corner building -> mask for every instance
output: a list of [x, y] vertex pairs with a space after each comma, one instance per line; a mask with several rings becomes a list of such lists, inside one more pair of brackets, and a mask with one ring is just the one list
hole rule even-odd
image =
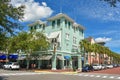
[[83, 39], [84, 39], [84, 27], [83, 27], [79, 24], [78, 24], [68, 16], [66, 14], [60, 13], [52, 17], [47, 19], [47, 23], [40, 21], [40, 20], [35, 22], [31, 24], [29, 24], [29, 29], [31, 30], [35, 30], [40, 32], [40, 31], [44, 32], [45, 36], [46, 35], [50, 42], [50, 46], [48, 51], [47, 52], [45, 51], [38, 51], [38, 54], [40, 54], [40, 58], [38, 62], [38, 68], [48, 68], [48, 67], [53, 70], [60, 69], [71, 69], [76, 68], [81, 70], [81, 65], [82, 67], [81, 60], [81, 54], [79, 42]]

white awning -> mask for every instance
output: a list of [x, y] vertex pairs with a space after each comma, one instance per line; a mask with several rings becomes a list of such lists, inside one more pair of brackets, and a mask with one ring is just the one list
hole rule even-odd
[[60, 60], [65, 60], [64, 57], [60, 56], [58, 56], [56, 57]]
[[45, 55], [43, 56], [42, 56], [38, 59], [41, 60], [50, 60], [52, 57], [52, 55]]
[[52, 32], [48, 37], [49, 39], [50, 37], [50, 39], [59, 37], [60, 33], [60, 31], [56, 31], [58, 32]]

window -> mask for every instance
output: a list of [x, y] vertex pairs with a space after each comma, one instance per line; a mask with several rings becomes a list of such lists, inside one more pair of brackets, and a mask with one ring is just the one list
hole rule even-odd
[[57, 22], [57, 26], [60, 26], [60, 19], [58, 19]]
[[67, 42], [66, 46], [68, 49], [69, 44]]
[[73, 43], [76, 44], [76, 42], [77, 38], [75, 37], [73, 37]]
[[83, 37], [83, 30], [81, 30], [82, 34]]
[[74, 34], [76, 30], [74, 26]]
[[52, 21], [52, 27], [55, 27], [55, 21]]
[[38, 28], [36, 27], [38, 26], [34, 26], [34, 29]]
[[72, 25], [70, 24], [72, 23], [68, 22], [68, 26]]
[[43, 30], [45, 30], [45, 24], [43, 24]]
[[31, 27], [31, 30], [33, 30], [33, 27]]
[[65, 25], [67, 28], [67, 20], [65, 20]]
[[66, 33], [66, 39], [69, 40], [69, 35], [70, 34]]

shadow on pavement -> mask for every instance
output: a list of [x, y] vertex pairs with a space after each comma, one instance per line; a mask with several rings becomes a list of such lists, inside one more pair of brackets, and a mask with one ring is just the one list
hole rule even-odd
[[8, 77], [4, 76], [0, 76], [0, 80], [8, 80]]

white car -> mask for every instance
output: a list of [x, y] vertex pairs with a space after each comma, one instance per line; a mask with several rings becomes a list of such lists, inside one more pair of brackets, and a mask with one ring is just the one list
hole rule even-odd
[[9, 70], [18, 69], [19, 70], [20, 69], [20, 65], [16, 62], [9, 62], [5, 64], [4, 64], [3, 68], [6, 69], [11, 69]]
[[94, 64], [93, 67], [94, 70], [101, 70], [102, 68], [102, 66], [98, 64]]
[[109, 68], [113, 68], [113, 65], [111, 64], [109, 64], [105, 67]]

